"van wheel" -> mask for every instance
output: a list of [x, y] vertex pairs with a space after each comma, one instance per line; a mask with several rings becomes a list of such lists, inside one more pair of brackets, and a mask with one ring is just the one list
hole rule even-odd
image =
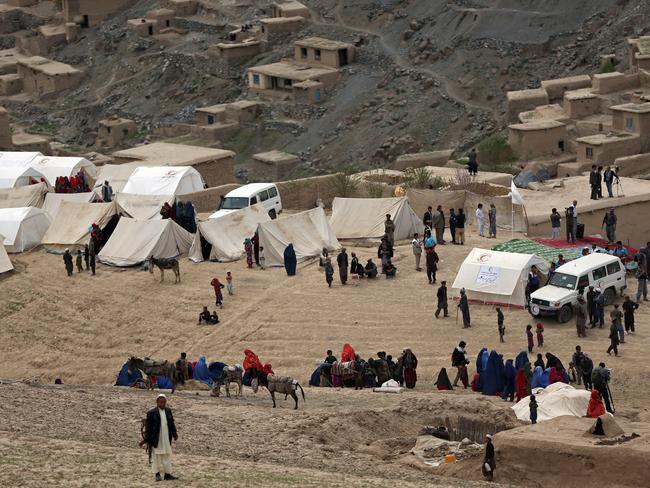
[[616, 297], [616, 292], [613, 288], [609, 288], [604, 291], [604, 299], [605, 305], [611, 305], [614, 301]]
[[567, 304], [563, 306], [560, 310], [558, 314], [558, 321], [561, 323], [565, 323], [569, 321], [572, 317], [573, 312], [571, 306]]
[[275, 209], [273, 209], [269, 211], [269, 217], [273, 220], [277, 218], [277, 215]]

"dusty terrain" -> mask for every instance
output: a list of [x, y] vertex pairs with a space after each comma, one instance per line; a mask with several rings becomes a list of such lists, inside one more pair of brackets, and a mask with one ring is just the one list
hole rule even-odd
[[[524, 310], [506, 311], [506, 344], [499, 344], [493, 307], [472, 305], [473, 328], [464, 331], [455, 321], [455, 309], [447, 320], [433, 318], [436, 287], [427, 284], [425, 274], [414, 271], [409, 245], [396, 248], [398, 279], [329, 288], [315, 262], [302, 263], [295, 278], [287, 277], [283, 269], [247, 270], [244, 262], [194, 264], [181, 259], [182, 284], [160, 283], [140, 269], [121, 270], [100, 266], [96, 278], [84, 273], [67, 279], [60, 256], [37, 251], [13, 258], [18, 271], [0, 280], [0, 378], [29, 379], [40, 385], [51, 385], [56, 375], [64, 379], [65, 387], [13, 385], [0, 386], [0, 413], [5, 421], [0, 429], [4, 468], [0, 477], [9, 486], [38, 486], [46, 478], [55, 486], [85, 486], [96, 483], [90, 477], [98, 476], [110, 486], [148, 484], [150, 475], [144, 470], [144, 455], [133, 447], [139, 433], [137, 422], [154, 399], [154, 394], [110, 387], [125, 358], [132, 354], [173, 359], [183, 350], [194, 360], [200, 355], [229, 363], [242, 362], [244, 348], [251, 347], [280, 374], [294, 375], [304, 384], [329, 347], [338, 355], [344, 342], [349, 342], [366, 358], [383, 349], [394, 356], [409, 345], [419, 358], [417, 390], [388, 396], [364, 392], [306, 389], [307, 401], [296, 414], [284, 400], [274, 412], [265, 393], [255, 396], [246, 388], [244, 400], [215, 399], [182, 391], [172, 400], [184, 432], [178, 447], [177, 470], [191, 486], [248, 486], [259, 480], [270, 486], [370, 485], [381, 479], [404, 480], [404, 486], [431, 486], [433, 474], [409, 466], [408, 453], [420, 428], [452, 415], [463, 415], [482, 423], [512, 418], [504, 402], [458, 391], [446, 394], [435, 392], [432, 383], [440, 367], [449, 367], [450, 352], [460, 339], [466, 340], [472, 360], [481, 347], [495, 348], [508, 359], [525, 347], [524, 327], [530, 320]], [[546, 346], [538, 352], [551, 351], [566, 362], [577, 343], [597, 362], [604, 359], [613, 370], [612, 392], [619, 415], [633, 421], [648, 422], [650, 391], [641, 381], [650, 368], [642, 358], [648, 347], [648, 306], [642, 305], [637, 315], [637, 333], [621, 346], [621, 358], [606, 356], [607, 330], [590, 331], [588, 339], [576, 340], [574, 325], [546, 321]], [[226, 298], [218, 327], [195, 325], [200, 306], [214, 303], [209, 282], [213, 276], [223, 277], [228, 269], [235, 275], [236, 296]], [[442, 261], [438, 278], [451, 282], [470, 245], [489, 247], [496, 241], [478, 238], [472, 228], [466, 247], [446, 245], [439, 250]], [[523, 479], [520, 470], [498, 479], [537, 487], [545, 478]], [[475, 462], [454, 476], [479, 480]], [[348, 248], [363, 258], [374, 257], [375, 248]], [[471, 486], [444, 480], [439, 486]], [[510, 233], [502, 232], [497, 242], [510, 238]], [[451, 394], [458, 403], [444, 404]]]

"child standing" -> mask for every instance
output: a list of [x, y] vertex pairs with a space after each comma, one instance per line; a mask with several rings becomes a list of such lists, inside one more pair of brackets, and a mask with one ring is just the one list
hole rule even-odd
[[534, 342], [533, 337], [532, 328], [531, 324], [526, 326], [526, 331], [528, 347], [528, 353], [532, 353], [534, 346]]
[[77, 251], [76, 260], [76, 265], [78, 273], [80, 273], [83, 271], [82, 260], [82, 255], [81, 250], [79, 250]]
[[498, 329], [500, 341], [502, 344], [504, 341], [505, 328], [504, 323], [504, 316], [500, 308], [498, 306], [496, 309], [497, 313], [497, 317]]
[[569, 375], [569, 383], [577, 384], [578, 380], [578, 375], [575, 366], [573, 362], [569, 362], [568, 377]]
[[530, 398], [529, 406], [530, 412], [530, 419], [532, 424], [536, 424], [537, 422], [537, 410], [538, 406], [535, 397], [535, 395], [531, 395]]
[[543, 347], [544, 343], [544, 336], [543, 338], [544, 327], [542, 323], [537, 323], [536, 330], [537, 344], [538, 348], [539, 348]]
[[228, 271], [226, 275], [226, 287], [229, 295], [234, 295], [233, 277], [232, 276], [230, 271]]
[[224, 306], [222, 304], [223, 300], [223, 295], [221, 290], [224, 288], [224, 285], [220, 283], [219, 279], [215, 277], [211, 282], [212, 287], [213, 286], [215, 294], [215, 304], [221, 308]]
[[326, 280], [328, 287], [332, 288], [331, 287], [333, 280], [334, 271], [330, 258], [326, 258], [325, 263], [325, 272]]
[[262, 269], [265, 269], [265, 253], [264, 248], [265, 247], [261, 246], [259, 248], [259, 264]]

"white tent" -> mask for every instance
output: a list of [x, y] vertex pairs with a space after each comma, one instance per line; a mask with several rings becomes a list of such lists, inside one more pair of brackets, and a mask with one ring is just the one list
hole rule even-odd
[[69, 246], [87, 244], [90, 236], [90, 228], [94, 222], [103, 230], [110, 221], [117, 213], [117, 207], [114, 202], [108, 203], [79, 203], [67, 201], [63, 201], [60, 205], [58, 211], [49, 228], [42, 240], [42, 245]]
[[384, 223], [386, 219], [386, 215], [390, 214], [395, 226], [394, 239], [398, 240], [411, 238], [415, 232], [423, 233], [423, 224], [411, 208], [407, 198], [337, 198], [333, 199], [330, 222], [338, 239], [373, 238], [381, 238], [384, 234]]
[[34, 247], [39, 245], [50, 224], [50, 220], [43, 210], [33, 207], [23, 207], [19, 208], [10, 208], [0, 209], [0, 235], [6, 236], [4, 244], [7, 252], [14, 253], [26, 251]]
[[204, 183], [202, 177], [194, 168], [187, 166], [157, 166], [147, 167], [144, 166], [136, 168], [129, 178], [122, 191], [124, 193], [143, 195], [179, 195], [202, 191], [204, 188]]
[[0, 166], [6, 167], [7, 166], [12, 166], [29, 167], [31, 163], [35, 158], [43, 156], [41, 152], [28, 152], [6, 151], [0, 151]]
[[55, 186], [56, 178], [60, 176], [68, 177], [76, 175], [82, 167], [89, 178], [95, 178], [97, 174], [97, 170], [95, 165], [84, 158], [76, 157], [62, 157], [40, 156], [35, 158], [30, 162], [30, 166], [43, 174], [51, 186]]
[[99, 260], [106, 264], [117, 266], [132, 266], [143, 262], [151, 256], [158, 258], [172, 258], [188, 252], [192, 242], [192, 235], [170, 219], [158, 220], [138, 220], [122, 217], [110, 238], [99, 254]]
[[98, 168], [98, 171], [94, 188], [100, 196], [102, 191], [100, 189], [104, 182], [104, 181], [108, 181], [113, 190], [114, 193], [118, 193], [122, 191], [128, 180], [136, 168], [132, 166], [124, 164], [119, 165], [113, 164], [107, 164]]
[[266, 266], [284, 266], [284, 251], [288, 244], [292, 243], [298, 260], [320, 255], [324, 247], [330, 250], [340, 249], [340, 245], [321, 206], [310, 210], [258, 224], [258, 234], [260, 247], [264, 247]]
[[195, 262], [200, 262], [204, 260], [202, 251], [201, 238], [211, 245], [209, 260], [226, 261], [233, 261], [241, 258], [244, 252], [243, 241], [253, 236], [259, 223], [271, 221], [266, 208], [261, 204], [257, 204], [230, 213], [217, 218], [198, 223], [197, 229], [192, 246], [189, 253], [189, 259]]
[[38, 207], [40, 208], [43, 204], [46, 193], [47, 195], [48, 187], [46, 183], [40, 183], [38, 184], [15, 188], [0, 189], [0, 208]]
[[140, 220], [158, 220], [162, 219], [160, 212], [164, 203], [174, 204], [175, 197], [172, 195], [140, 195], [124, 193], [119, 193], [114, 197], [122, 213], [126, 214], [133, 218]]
[[496, 251], [474, 248], [469, 253], [463, 262], [457, 274], [452, 287], [458, 290], [465, 287], [469, 299], [485, 303], [522, 307], [526, 306], [525, 291], [529, 270], [534, 264], [545, 275], [548, 271], [548, 262], [535, 255]]
[[93, 202], [97, 197], [94, 192], [70, 193], [55, 193], [51, 192], [46, 194], [42, 208], [48, 215], [50, 219], [54, 220], [62, 202], [86, 203]]
[[13, 270], [14, 268], [12, 263], [3, 244], [5, 239], [1, 234], [0, 236], [0, 274]]
[[[578, 417], [585, 417], [590, 397], [590, 392], [583, 389], [577, 389], [567, 384], [560, 382], [552, 384], [545, 388], [539, 388], [533, 390], [538, 406], [538, 422], [550, 420], [556, 417], [568, 415]], [[530, 410], [529, 408], [530, 396], [524, 398], [511, 407], [519, 420], [530, 421]]]
[[39, 183], [43, 176], [40, 172], [33, 168], [20, 166], [0, 166], [0, 188], [13, 188], [27, 186], [35, 182]]

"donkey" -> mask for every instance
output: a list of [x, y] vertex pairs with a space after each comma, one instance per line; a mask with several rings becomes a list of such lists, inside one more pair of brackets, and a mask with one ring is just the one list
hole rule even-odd
[[298, 410], [298, 397], [296, 393], [297, 388], [299, 388], [304, 402], [306, 401], [303, 388], [301, 386], [298, 381], [290, 377], [281, 377], [274, 375], [268, 375], [266, 378], [267, 383], [267, 388], [271, 396], [273, 403], [273, 408], [276, 408], [275, 392], [282, 394], [289, 395], [294, 399], [295, 403], [294, 409]]
[[175, 278], [175, 283], [181, 283], [180, 274], [179, 263], [176, 258], [160, 259], [155, 258], [152, 254], [149, 259], [149, 270], [152, 275], [154, 274], [153, 266], [157, 266], [161, 272], [161, 284], [164, 280], [164, 269], [170, 269], [174, 272]]
[[211, 395], [212, 396], [220, 397], [220, 389], [222, 385], [225, 387], [226, 395], [229, 399], [230, 395], [230, 384], [234, 383], [238, 386], [238, 390], [235, 396], [242, 397], [243, 383], [242, 378], [244, 373], [243, 368], [239, 365], [235, 365], [233, 366], [224, 366], [222, 376], [216, 380], [215, 385], [212, 390]]
[[[176, 385], [176, 377], [177, 371], [175, 365], [167, 360], [159, 361], [148, 358], [140, 358], [133, 356], [128, 359], [128, 372], [131, 373], [134, 369], [138, 369], [148, 376], [152, 375], [168, 377], [172, 384], [172, 394], [174, 393]], [[149, 383], [150, 389], [153, 389], [153, 384]]]

